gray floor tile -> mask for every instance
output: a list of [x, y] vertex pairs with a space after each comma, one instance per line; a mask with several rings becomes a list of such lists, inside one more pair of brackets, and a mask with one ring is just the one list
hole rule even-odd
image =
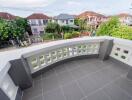
[[33, 87], [35, 90], [39, 90], [42, 89], [42, 83], [43, 85], [42, 80], [43, 79], [36, 81], [34, 81], [33, 86]]
[[65, 100], [64, 96], [60, 88], [58, 88], [54, 90], [46, 93], [44, 95], [44, 100]]
[[78, 81], [79, 85], [85, 93], [85, 95], [87, 95], [91, 93], [101, 87], [99, 86], [97, 81], [94, 81], [96, 80], [91, 77], [86, 77], [84, 78], [83, 78], [79, 80]]
[[43, 84], [42, 87], [44, 92], [52, 91], [53, 90], [59, 87], [59, 82], [56, 75], [55, 76], [51, 76], [47, 78], [43, 78], [42, 83]]
[[53, 69], [49, 69], [51, 70], [47, 70], [47, 71], [42, 73], [42, 78], [47, 78], [51, 76], [55, 76], [55, 70]]
[[106, 94], [112, 99], [110, 100], [132, 100], [132, 98], [125, 93], [122, 89], [113, 84], [112, 84], [108, 86], [103, 89]]
[[[82, 67], [76, 68], [77, 69], [71, 70], [71, 73], [72, 73], [74, 79], [76, 79], [76, 80], [87, 75], [88, 74], [88, 71], [84, 69]], [[89, 72], [90, 72], [90, 71]]]
[[97, 83], [99, 83], [97, 85], [99, 86], [100, 84], [100, 88], [101, 87], [105, 85], [108, 84], [108, 83], [113, 81], [119, 77], [121, 76], [119, 75], [114, 72], [109, 68], [106, 68], [98, 72], [93, 74], [90, 76], [88, 77], [92, 77], [96, 82]]
[[36, 77], [32, 80], [34, 81], [38, 81], [42, 79], [42, 75], [40, 75]]
[[68, 64], [64, 64], [66, 63], [62, 64], [58, 66], [55, 67], [55, 69], [56, 73], [60, 73], [66, 71], [67, 69]]
[[70, 72], [66, 71], [62, 72], [64, 73], [57, 73], [57, 77], [59, 81], [60, 86], [61, 85], [64, 85], [72, 82], [73, 80], [72, 74]]
[[127, 77], [123, 77], [118, 80], [113, 83], [118, 86], [128, 93], [131, 97], [132, 95], [132, 80], [127, 79]]
[[28, 92], [24, 92], [23, 96], [23, 100], [29, 100], [35, 97], [41, 96], [42, 94], [42, 90], [38, 90], [32, 89], [32, 91]]
[[72, 70], [77, 68], [81, 66], [79, 65], [78, 61], [72, 61], [68, 63], [66, 63], [67, 65], [67, 70], [71, 71]]
[[62, 86], [64, 93], [64, 94], [66, 98], [66, 100], [79, 100], [84, 96], [81, 91], [79, 87], [77, 86], [76, 82], [74, 82], [72, 83], [67, 85], [63, 87]]
[[42, 95], [38, 95], [40, 96], [37, 96], [29, 100], [44, 100]]
[[105, 94], [104, 91], [100, 90], [101, 91], [98, 91], [87, 97], [88, 100], [111, 100], [110, 97]]

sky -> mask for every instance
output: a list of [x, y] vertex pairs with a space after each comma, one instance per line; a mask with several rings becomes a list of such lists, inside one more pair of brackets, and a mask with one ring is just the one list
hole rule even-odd
[[106, 15], [114, 15], [120, 13], [128, 13], [132, 14], [132, 9], [129, 8], [132, 8], [132, 0], [0, 0], [0, 12], [8, 12], [17, 16], [26, 17], [33, 13], [43, 13], [48, 15], [49, 16], [53, 16], [57, 15], [61, 13], [66, 13], [70, 14], [77, 15], [85, 11], [94, 11], [98, 13], [100, 13]]

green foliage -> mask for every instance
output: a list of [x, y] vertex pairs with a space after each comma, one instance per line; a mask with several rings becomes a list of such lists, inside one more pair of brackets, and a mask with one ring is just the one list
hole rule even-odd
[[28, 23], [26, 19], [20, 18], [16, 18], [18, 19], [8, 21], [3, 19], [0, 19], [0, 40], [7, 40], [14, 39], [18, 38], [22, 40], [24, 38], [24, 34], [26, 31], [26, 30]]
[[109, 21], [102, 23], [99, 27], [96, 32], [98, 36], [102, 35], [100, 36], [104, 35], [108, 35], [111, 36], [112, 33], [114, 29], [119, 27], [120, 25], [119, 19], [116, 17], [112, 17]]
[[77, 37], [81, 36], [80, 35], [80, 33], [75, 31], [71, 32], [73, 33], [65, 33], [64, 35], [64, 39], [69, 39]]
[[43, 35], [43, 39], [46, 40], [58, 39], [61, 38], [61, 35], [56, 33], [46, 33]]
[[65, 33], [64, 35], [64, 39], [71, 39], [72, 37], [72, 33]]
[[122, 26], [118, 27], [120, 28], [115, 28], [112, 33], [111, 36], [121, 38], [132, 40], [132, 27], [128, 26], [124, 26], [126, 25]]
[[118, 18], [116, 17], [112, 17], [108, 22], [102, 23], [100, 27], [98, 28], [96, 34], [100, 36], [106, 35], [115, 37], [127, 39], [132, 40], [132, 27], [124, 25], [121, 25]]
[[56, 23], [51, 22], [49, 23], [48, 24], [45, 29], [47, 33], [56, 33], [60, 34], [61, 30], [61, 29], [60, 25]]
[[62, 31], [65, 33], [72, 32], [73, 30], [75, 30], [67, 25], [63, 25], [65, 26], [61, 26]]
[[84, 32], [82, 31], [90, 30], [90, 28], [87, 24], [87, 23], [85, 19], [81, 19], [77, 18], [77, 20], [76, 18], [74, 23], [76, 23], [74, 24], [80, 27], [80, 31], [81, 31]]

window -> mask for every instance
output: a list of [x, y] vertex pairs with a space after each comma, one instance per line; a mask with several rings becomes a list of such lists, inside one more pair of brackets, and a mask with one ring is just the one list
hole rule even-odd
[[33, 31], [33, 33], [38, 33], [38, 32], [37, 28], [34, 28]]
[[46, 25], [48, 22], [48, 20], [43, 20], [43, 24]]
[[31, 20], [31, 25], [35, 26], [36, 25], [36, 21], [35, 20]]
[[70, 20], [71, 24], [73, 21], [74, 20]]
[[44, 34], [44, 31], [40, 31], [40, 34]]

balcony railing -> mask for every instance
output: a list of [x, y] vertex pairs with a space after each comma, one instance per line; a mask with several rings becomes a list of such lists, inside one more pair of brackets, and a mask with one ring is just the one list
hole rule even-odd
[[[109, 37], [83, 37], [85, 38], [80, 38], [65, 40], [56, 41], [44, 44], [42, 44], [30, 47], [9, 51], [4, 52], [0, 54], [1, 58], [0, 59], [0, 88], [7, 96], [11, 100], [15, 100], [17, 89], [18, 91], [18, 87], [22, 87], [23, 89], [23, 84], [19, 84], [19, 81], [21, 78], [26, 82], [27, 82], [28, 78], [26, 81], [25, 77], [27, 75], [30, 81], [30, 75], [31, 75], [53, 64], [63, 60], [75, 57], [81, 56], [96, 55], [100, 55], [100, 54], [102, 51], [99, 50], [104, 50], [103, 53], [104, 53], [109, 56], [109, 55], [113, 58], [126, 64], [130, 66], [132, 66], [132, 41], [128, 40], [120, 39]], [[112, 50], [111, 51], [108, 44], [104, 44], [105, 42], [107, 40], [112, 40], [113, 42]], [[14, 61], [17, 59], [19, 59], [21, 63], [20, 65], [16, 65], [16, 67], [14, 67], [14, 62], [12, 63], [11, 64], [12, 59]], [[19, 78], [18, 79], [19, 75], [15, 75], [15, 72], [10, 72], [10, 68], [14, 68], [12, 71], [17, 71], [17, 73], [22, 74], [19, 80]], [[21, 68], [24, 66], [23, 70], [18, 70], [17, 69], [17, 68]], [[28, 87], [28, 84], [26, 83], [24, 87]], [[101, 46], [105, 45], [105, 48]], [[110, 51], [110, 53], [109, 53], [106, 51]], [[16, 79], [17, 79], [17, 81], [16, 83], [15, 80]], [[25, 71], [25, 72], [22, 71], [26, 70]], [[23, 78], [22, 76], [23, 75], [24, 75]], [[13, 77], [17, 77], [17, 78], [15, 78]]]
[[93, 38], [94, 39], [89, 39], [89, 40], [85, 38], [82, 39], [76, 39], [64, 41], [60, 41], [56, 43], [55, 42], [52, 46], [52, 44], [49, 46], [44, 47], [40, 50], [35, 51], [30, 53], [24, 54], [23, 57], [27, 59], [29, 65], [32, 73], [33, 73], [46, 67], [52, 64], [60, 61], [66, 59], [78, 56], [87, 55], [99, 54], [100, 43], [104, 40], [103, 39]]

